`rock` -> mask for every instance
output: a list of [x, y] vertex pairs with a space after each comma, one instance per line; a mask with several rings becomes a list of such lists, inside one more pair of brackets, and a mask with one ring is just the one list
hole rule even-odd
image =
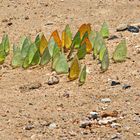
[[119, 133], [115, 134], [114, 133], [111, 137], [111, 140], [120, 139], [121, 139], [121, 134]]
[[66, 91], [63, 95], [63, 97], [69, 98], [70, 96], [71, 95], [67, 92]]
[[97, 119], [99, 116], [100, 115], [96, 112], [90, 112], [91, 118], [93, 119]]
[[134, 26], [128, 26], [128, 31], [134, 33], [139, 33], [139, 28]]
[[31, 124], [26, 125], [23, 129], [26, 130], [30, 130], [34, 128], [35, 127]]
[[139, 54], [140, 54], [140, 46], [135, 46], [136, 53]]
[[31, 136], [31, 140], [39, 140], [43, 139], [43, 136], [38, 134], [34, 134]]
[[8, 22], [7, 25], [10, 26], [14, 23], [11, 22]]
[[140, 136], [140, 133], [137, 133], [137, 136]]
[[101, 115], [102, 118], [109, 117], [117, 117], [118, 116], [118, 112], [114, 110], [114, 111], [107, 112], [103, 112]]
[[50, 76], [47, 83], [49, 84], [47, 85], [54, 85], [59, 83], [59, 79], [58, 76], [53, 75], [51, 76]]
[[80, 128], [86, 128], [87, 126], [91, 127], [92, 123], [92, 121], [88, 120], [83, 120], [85, 121], [81, 121], [80, 124]]
[[112, 86], [120, 85], [120, 82], [116, 81], [112, 81], [111, 83], [111, 87]]
[[31, 90], [38, 89], [42, 86], [41, 83], [37, 82], [32, 82], [34, 83], [30, 83], [19, 87], [19, 88], [21, 92], [26, 92]]
[[109, 98], [105, 98], [101, 99], [101, 102], [106, 103], [110, 103], [111, 101], [111, 99]]
[[126, 84], [125, 83], [122, 87], [122, 89], [126, 89], [131, 88], [131, 86]]
[[117, 128], [121, 127], [121, 124], [117, 123], [113, 123], [112, 122], [111, 127], [116, 129]]
[[70, 136], [76, 136], [77, 135], [76, 132], [72, 131], [69, 132]]
[[128, 26], [127, 24], [122, 24], [118, 25], [119, 26], [115, 29], [118, 31], [123, 31], [127, 30]]
[[110, 124], [116, 121], [117, 119], [114, 117], [105, 117], [107, 118], [103, 118], [98, 121], [99, 126], [100, 125], [103, 125]]
[[58, 126], [54, 123], [51, 123], [48, 127], [49, 129], [53, 129], [57, 127]]

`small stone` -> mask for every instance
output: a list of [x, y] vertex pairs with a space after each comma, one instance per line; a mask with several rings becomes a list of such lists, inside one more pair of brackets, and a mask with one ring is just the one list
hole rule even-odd
[[87, 126], [91, 127], [92, 123], [90, 120], [83, 120], [85, 121], [81, 121], [80, 124], [80, 128], [86, 128]]
[[97, 112], [90, 112], [91, 118], [96, 119], [100, 116], [99, 115]]
[[24, 129], [26, 130], [30, 130], [34, 128], [35, 127], [31, 124], [29, 124], [25, 126]]
[[112, 122], [111, 127], [116, 129], [117, 128], [121, 127], [122, 126], [118, 123], [113, 123]]
[[32, 90], [38, 89], [42, 86], [40, 82], [32, 82], [34, 83], [30, 83], [19, 87], [20, 91], [22, 92], [26, 92]]
[[49, 129], [53, 129], [57, 127], [55, 123], [51, 123], [48, 127]]
[[26, 15], [25, 20], [29, 20], [29, 17], [27, 16]]
[[117, 117], [118, 116], [118, 112], [115, 110], [113, 111], [111, 111], [103, 112], [101, 115], [102, 118], [109, 117]]
[[120, 85], [120, 82], [116, 81], [112, 81], [111, 83], [111, 87], [112, 86]]
[[70, 136], [76, 136], [76, 132], [72, 131], [69, 132]]
[[134, 33], [138, 33], [139, 32], [139, 28], [134, 26], [128, 26], [128, 31]]
[[53, 76], [53, 75], [49, 77], [48, 81], [48, 85], [54, 85], [59, 83], [59, 78], [57, 76]]
[[14, 23], [10, 22], [6, 24], [8, 25], [9, 26], [10, 26]]
[[137, 133], [137, 136], [140, 136], [140, 133]]
[[101, 99], [101, 102], [106, 103], [110, 103], [111, 101], [111, 99], [109, 98], [105, 98]]
[[100, 125], [103, 125], [110, 124], [116, 121], [117, 119], [113, 117], [105, 117], [107, 118], [103, 118], [98, 121], [99, 126]]
[[111, 137], [111, 140], [120, 139], [121, 138], [121, 134], [119, 133], [115, 134], [114, 133]]
[[131, 88], [131, 86], [126, 84], [125, 83], [122, 87], [122, 89], [126, 89]]
[[127, 30], [128, 26], [127, 24], [122, 24], [118, 25], [119, 26], [115, 29], [118, 31], [123, 31]]
[[31, 136], [31, 140], [39, 140], [43, 139], [43, 136], [38, 134], [34, 134]]
[[70, 96], [70, 94], [66, 92], [63, 94], [63, 97], [69, 98]]

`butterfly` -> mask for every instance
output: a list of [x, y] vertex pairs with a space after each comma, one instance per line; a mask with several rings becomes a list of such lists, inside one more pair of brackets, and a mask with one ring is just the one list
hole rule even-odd
[[69, 73], [68, 77], [70, 81], [77, 79], [79, 76], [79, 75], [81, 68], [77, 55], [76, 54], [72, 61], [70, 66]]
[[68, 24], [67, 24], [63, 32], [62, 33], [62, 47], [63, 47], [65, 52], [66, 52], [70, 49], [72, 42], [72, 33]]
[[87, 32], [89, 35], [91, 31], [91, 25], [89, 24], [82, 24], [79, 29], [78, 31], [80, 32], [80, 38], [82, 39], [85, 33]]
[[59, 55], [55, 56], [58, 58], [55, 58], [55, 62], [53, 66], [55, 71], [56, 71], [57, 74], [61, 74], [64, 73], [62, 74], [68, 73], [69, 69], [69, 66], [65, 56], [64, 53], [59, 53]]
[[113, 60], [116, 62], [121, 62], [125, 61], [127, 55], [127, 51], [126, 40], [122, 40], [118, 45], [115, 50], [113, 54]]
[[83, 85], [85, 82], [87, 73], [86, 72], [86, 66], [85, 64], [81, 71], [79, 78], [79, 86]]
[[62, 44], [58, 31], [56, 30], [52, 33], [50, 38], [52, 38], [53, 37], [55, 42], [56, 42], [59, 48], [63, 47], [62, 46]]
[[106, 48], [104, 52], [103, 51], [103, 55], [101, 63], [101, 69], [104, 73], [108, 68], [109, 66], [109, 56], [107, 48]]
[[100, 32], [103, 38], [108, 38], [109, 36], [109, 31], [108, 26], [106, 22], [104, 22], [101, 28]]
[[35, 55], [38, 49], [35, 43], [32, 43], [29, 48], [29, 50], [27, 56], [25, 58], [22, 66], [24, 67], [22, 68], [27, 68], [31, 65]]
[[44, 34], [39, 35], [41, 36], [37, 36], [35, 43], [35, 44], [39, 46], [36, 47], [39, 47], [39, 51], [41, 56], [43, 55], [45, 48], [47, 48], [48, 44], [48, 42], [45, 36], [44, 35]]

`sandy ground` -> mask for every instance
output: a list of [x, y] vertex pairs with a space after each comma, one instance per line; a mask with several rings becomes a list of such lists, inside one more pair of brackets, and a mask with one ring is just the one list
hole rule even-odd
[[[86, 59], [82, 62], [87, 64], [88, 69], [90, 72], [87, 77], [87, 81], [82, 87], [78, 87], [77, 81], [69, 82], [66, 75], [59, 75], [60, 81], [57, 85], [50, 86], [46, 84], [48, 78], [51, 74], [50, 64], [42, 68], [40, 67], [24, 70], [20, 68], [16, 69], [12, 69], [10, 65], [11, 55], [9, 56], [4, 64], [0, 66], [0, 140], [29, 140], [67, 140], [71, 139], [80, 140], [109, 140], [113, 139], [130, 140], [140, 140], [140, 57], [140, 53], [138, 53], [136, 46], [140, 46], [140, 34], [133, 34], [127, 31], [118, 33], [115, 32], [117, 26], [121, 23], [134, 23], [140, 21], [140, 0], [70, 0], [72, 1], [66, 0], [26, 0], [0, 0], [0, 38], [4, 33], [8, 33], [11, 41], [11, 43], [17, 43], [20, 37], [24, 35], [31, 36], [32, 40], [40, 32], [44, 32], [48, 38], [53, 30], [58, 29], [60, 33], [68, 22], [74, 34], [78, 27], [83, 23], [91, 23], [93, 29], [98, 30], [103, 22], [103, 21], [107, 21], [109, 25], [111, 34], [119, 37], [118, 39], [107, 41], [107, 45], [111, 56], [113, 51], [122, 38], [126, 38], [128, 43], [128, 55], [129, 59], [123, 63], [116, 63], [110, 62], [110, 66], [108, 71], [104, 73], [100, 73], [100, 65], [97, 65], [97, 61], [93, 60], [92, 55], [87, 55]], [[113, 128], [108, 125], [93, 125], [90, 127], [84, 128], [80, 128], [80, 122], [88, 116], [91, 111], [95, 111], [99, 113], [116, 110], [118, 112], [117, 121], [121, 127]], [[40, 84], [42, 85], [36, 89], [27, 90], [22, 88], [33, 83]], [[111, 85], [111, 80], [117, 80], [122, 84], [112, 87]], [[104, 98], [111, 98], [111, 103], [104, 103], [100, 100]], [[121, 88], [124, 84], [128, 84], [132, 87], [125, 90]], [[52, 129], [48, 128], [51, 123], [55, 123], [56, 127]], [[29, 130], [24, 130], [30, 127]]]

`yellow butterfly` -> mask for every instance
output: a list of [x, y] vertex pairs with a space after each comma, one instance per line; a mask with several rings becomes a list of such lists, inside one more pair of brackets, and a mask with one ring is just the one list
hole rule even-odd
[[91, 25], [89, 24], [82, 24], [79, 29], [80, 35], [81, 40], [82, 39], [85, 33], [88, 32], [89, 35], [91, 31]]
[[52, 38], [52, 36], [60, 49], [62, 47], [62, 43], [59, 35], [57, 30], [55, 30], [52, 34], [50, 38]]
[[45, 36], [43, 35], [45, 34], [42, 34], [40, 40], [39, 47], [40, 55], [42, 56], [44, 52], [45, 48], [47, 48], [48, 44], [48, 42]]
[[72, 35], [69, 25], [66, 25], [65, 29], [62, 33], [62, 47], [63, 47], [65, 52], [69, 51], [68, 50], [68, 48], [69, 50], [72, 43]]
[[92, 45], [88, 37], [84, 38], [84, 40], [82, 41], [82, 45], [84, 42], [86, 45], [86, 51], [87, 53], [91, 53], [92, 51]]
[[81, 68], [77, 55], [76, 54], [71, 63], [71, 65], [69, 70], [69, 74], [68, 77], [70, 81], [77, 79], [79, 76], [79, 75]]

